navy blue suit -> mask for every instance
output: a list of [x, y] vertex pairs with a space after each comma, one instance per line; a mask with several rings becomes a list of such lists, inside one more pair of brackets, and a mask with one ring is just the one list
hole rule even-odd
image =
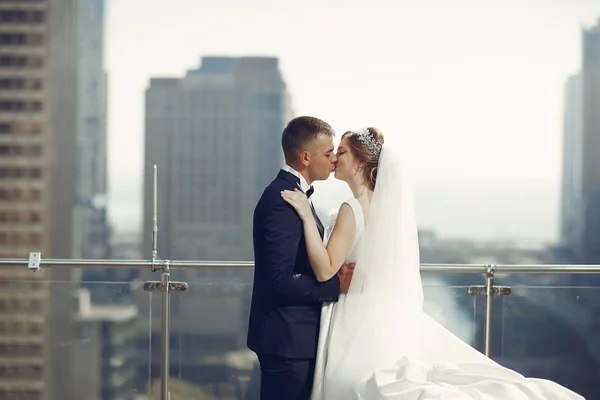
[[[311, 268], [307, 253], [302, 223], [296, 211], [282, 199], [280, 192], [284, 190], [293, 190], [299, 187], [299, 178], [282, 169], [274, 181], [266, 188], [255, 209], [253, 230], [255, 261], [254, 282], [247, 342], [248, 347], [258, 355], [261, 366], [261, 400], [285, 400], [309, 399], [313, 376], [320, 322], [321, 303], [338, 300], [340, 292], [340, 282], [337, 275], [326, 282], [318, 282]], [[314, 215], [322, 238], [324, 228], [313, 209]]]

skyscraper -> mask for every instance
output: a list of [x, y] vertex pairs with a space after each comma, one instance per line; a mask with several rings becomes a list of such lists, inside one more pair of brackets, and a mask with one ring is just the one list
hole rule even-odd
[[189, 71], [184, 78], [153, 78], [146, 94], [146, 108], [144, 218], [145, 254], [149, 254], [152, 228], [152, 165], [158, 164], [159, 233], [158, 238], [159, 255], [169, 259], [249, 260], [253, 258], [252, 241], [252, 216], [254, 207], [265, 186], [274, 178], [283, 161], [280, 141], [282, 130], [291, 113], [286, 87], [280, 73], [277, 59], [262, 57], [204, 57], [200, 69]]
[[[69, 106], [52, 102], [60, 96], [52, 97], [51, 76], [57, 71], [52, 68], [52, 48], [57, 44], [52, 42], [50, 27], [54, 15], [50, 15], [51, 1], [22, 2], [17, 0], [0, 3], [0, 154], [0, 257], [26, 257], [30, 251], [40, 251], [45, 255], [68, 255], [62, 251], [70, 236], [70, 228], [53, 219], [55, 210], [62, 216], [64, 209], [59, 204], [52, 187], [63, 185], [65, 179], [53, 180], [61, 167], [53, 162], [51, 143], [56, 147], [65, 131], [55, 131], [51, 121], [52, 115], [58, 115]], [[2, 280], [0, 325], [4, 353], [0, 359], [0, 376], [12, 378], [0, 380], [0, 395], [5, 398], [52, 399], [53, 386], [52, 359], [57, 353], [52, 348], [52, 342], [60, 340], [50, 325], [44, 322], [52, 313], [52, 306], [60, 304], [62, 296], [51, 297], [51, 287], [47, 281], [54, 272], [33, 275], [25, 269], [10, 269], [2, 268]], [[50, 234], [59, 232], [64, 235], [59, 238]], [[69, 162], [68, 155], [62, 161]]]
[[[0, 257], [27, 257], [29, 253], [39, 251], [46, 258], [70, 258], [75, 254], [77, 237], [75, 219], [76, 190], [87, 178], [76, 179], [75, 171], [83, 166], [76, 153], [83, 148], [78, 138], [89, 138], [91, 130], [84, 130], [80, 122], [94, 113], [88, 110], [96, 109], [103, 115], [102, 106], [95, 104], [84, 105], [90, 97], [89, 86], [98, 67], [89, 65], [99, 62], [97, 57], [86, 61], [82, 53], [82, 26], [94, 30], [90, 22], [96, 5], [102, 2], [94, 0], [2, 0], [0, 4]], [[4, 268], [0, 269], [0, 375], [0, 397], [32, 400], [73, 398], [73, 386], [77, 383], [70, 364], [73, 346], [69, 346], [73, 323], [71, 269], [58, 267], [34, 274], [24, 268]], [[104, 75], [98, 81], [102, 92]], [[105, 168], [99, 162], [97, 168]]]
[[598, 154], [600, 147], [600, 19], [597, 25], [583, 32], [582, 88], [583, 92], [582, 159], [582, 206], [584, 226], [583, 227], [581, 251], [581, 260], [586, 263], [600, 263], [600, 158]]
[[107, 172], [106, 163], [107, 85], [104, 67], [104, 0], [80, 0], [75, 10], [76, 32], [76, 77], [77, 81], [76, 94], [77, 99], [76, 120], [76, 154], [74, 227], [75, 228], [73, 258], [99, 259], [107, 257], [109, 244], [106, 209]]
[[569, 249], [575, 254], [580, 245], [583, 231], [582, 192], [582, 153], [583, 91], [581, 73], [570, 77], [567, 81], [565, 87], [563, 125], [563, 156], [562, 179], [560, 236], [562, 245]]

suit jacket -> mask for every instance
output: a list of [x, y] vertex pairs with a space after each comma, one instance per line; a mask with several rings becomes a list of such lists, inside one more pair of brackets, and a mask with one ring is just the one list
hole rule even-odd
[[[340, 291], [340, 282], [337, 275], [326, 282], [318, 282], [309, 263], [302, 223], [296, 211], [282, 199], [280, 192], [299, 187], [299, 178], [288, 172], [281, 170], [274, 181], [266, 188], [255, 209], [253, 231], [255, 260], [254, 281], [248, 331], [247, 344], [249, 348], [259, 354], [268, 354], [291, 358], [314, 358], [316, 354], [322, 302], [338, 301]], [[323, 236], [323, 226], [313, 211], [321, 236]]]

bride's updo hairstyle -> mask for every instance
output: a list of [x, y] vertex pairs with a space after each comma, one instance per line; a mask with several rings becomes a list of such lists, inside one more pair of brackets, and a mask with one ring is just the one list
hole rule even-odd
[[345, 132], [342, 138], [347, 137], [350, 150], [355, 158], [364, 165], [362, 170], [364, 178], [370, 190], [374, 190], [377, 178], [378, 166], [379, 158], [384, 140], [384, 135], [376, 128], [370, 127], [359, 130]]

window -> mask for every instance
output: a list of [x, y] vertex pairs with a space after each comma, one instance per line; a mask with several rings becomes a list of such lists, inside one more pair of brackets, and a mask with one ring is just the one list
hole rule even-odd
[[42, 129], [42, 127], [41, 123], [29, 123], [24, 122], [20, 123], [14, 123], [13, 126], [13, 132], [18, 133], [41, 133]]
[[[0, 389], [0, 400], [42, 400], [42, 395], [41, 391], [34, 389]], [[26, 0], [29, 1], [35, 1], [33, 0]], [[0, 4], [3, 0], [0, 0]]]
[[44, 43], [44, 35], [40, 33], [2, 33], [0, 36], [0, 45], [5, 45], [9, 46], [12, 45], [35, 46], [40, 45]]
[[26, 81], [25, 79], [26, 85], [26, 86], [28, 89], [37, 90], [41, 90], [43, 87], [43, 81], [40, 79], [27, 79]]
[[25, 154], [32, 156], [40, 156], [42, 153], [42, 149], [41, 145], [31, 145], [24, 148], [26, 149]]
[[0, 55], [0, 68], [7, 67], [23, 67], [26, 65], [27, 61], [27, 57], [25, 56], [16, 56], [4, 55]]
[[[41, 245], [41, 236], [36, 233], [19, 233], [11, 232], [9, 233], [0, 233], [0, 245], [18, 245], [37, 246]], [[0, 310], [3, 310], [2, 306], [2, 301], [0, 301]]]
[[13, 68], [17, 67], [22, 68], [38, 68], [42, 67], [44, 63], [42, 56], [34, 55], [10, 55], [4, 54], [0, 56], [0, 68]]
[[0, 168], [0, 179], [21, 178], [37, 178], [41, 177], [41, 169], [36, 167], [31, 168]]
[[11, 188], [13, 189], [0, 188], [0, 202], [15, 201], [29, 201], [33, 200], [35, 201], [41, 199], [41, 190], [37, 189], [25, 189]]
[[13, 10], [12, 10], [0, 10], [0, 23], [43, 23], [45, 19], [45, 13], [42, 11]]
[[0, 112], [4, 111], [9, 112], [23, 112], [42, 111], [42, 102], [38, 100], [32, 100], [28, 101], [24, 100], [0, 100]]
[[0, 100], [0, 111], [20, 111], [24, 110], [25, 102], [23, 101]]
[[[4, 277], [0, 276], [0, 290], [4, 293], [8, 293], [8, 291], [11, 291], [19, 293], [25, 290], [35, 291], [44, 289], [44, 285], [42, 282], [30, 281], [26, 280], [26, 278], [20, 278], [17, 276], [12, 276], [8, 279]], [[19, 253], [1, 253], [0, 258], [23, 258], [25, 254]]]
[[34, 334], [38, 334], [42, 333], [43, 329], [41, 322], [28, 321], [18, 321], [4, 320], [0, 325], [0, 334], [11, 335]]
[[24, 379], [38, 379], [42, 377], [42, 367], [38, 365], [11, 365], [9, 366], [0, 366], [0, 376], [4, 380], [14, 380], [15, 378]]
[[31, 211], [17, 211], [13, 212], [9, 211], [0, 212], [0, 223], [9, 223], [30, 224], [34, 224], [40, 222], [41, 218], [41, 214], [39, 212]]
[[41, 345], [37, 344], [27, 344], [16, 343], [12, 344], [0, 344], [0, 356], [35, 356], [40, 357], [42, 354], [42, 349]]
[[26, 39], [26, 35], [24, 34], [19, 34], [3, 33], [5, 34], [0, 34], [0, 44], [5, 45], [10, 45], [25, 44]]
[[40, 90], [42, 87], [42, 79], [9, 78], [0, 78], [0, 89], [12, 90], [21, 89], [27, 89]]

